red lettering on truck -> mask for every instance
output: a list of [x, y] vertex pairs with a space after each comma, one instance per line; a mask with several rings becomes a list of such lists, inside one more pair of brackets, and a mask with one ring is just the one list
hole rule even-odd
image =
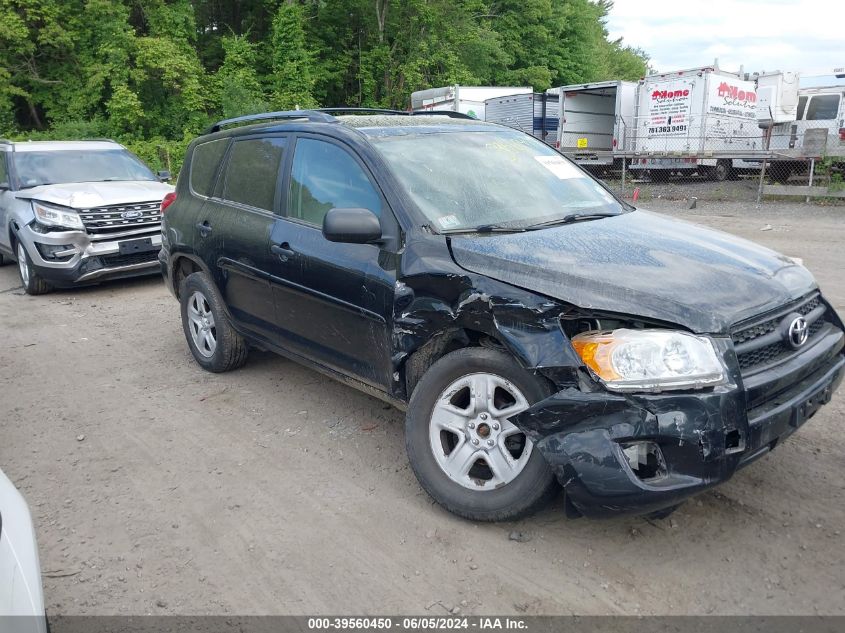
[[731, 100], [734, 102], [742, 102], [746, 104], [752, 104], [757, 102], [757, 94], [752, 90], [745, 90], [724, 81], [718, 86], [717, 92], [718, 96]]
[[689, 96], [690, 92], [689, 89], [665, 90], [655, 89], [651, 95], [652, 100], [681, 98]]

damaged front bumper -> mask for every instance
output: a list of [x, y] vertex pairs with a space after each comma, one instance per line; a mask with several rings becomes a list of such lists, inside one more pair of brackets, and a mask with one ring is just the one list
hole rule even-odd
[[56, 230], [47, 232], [37, 231], [37, 225], [30, 224], [21, 227], [16, 236], [28, 253], [35, 272], [47, 282], [58, 287], [68, 287], [76, 285], [156, 273], [159, 268], [157, 254], [161, 247], [161, 235], [153, 229], [141, 232], [131, 231], [121, 235], [93, 237], [84, 231], [74, 230]]
[[[586, 391], [573, 387], [562, 390], [510, 419], [532, 439], [556, 474], [575, 510], [588, 517], [604, 517], [627, 514], [647, 514], [671, 507], [689, 497], [729, 479], [736, 470], [773, 449], [827, 403], [844, 377], [843, 334], [839, 329], [832, 332], [802, 356], [800, 364], [773, 369], [768, 397], [748, 408], [748, 387], [737, 374], [730, 384], [698, 392], [670, 392], [655, 394], [615, 394], [604, 390]], [[641, 469], [633, 456], [644, 456]]]

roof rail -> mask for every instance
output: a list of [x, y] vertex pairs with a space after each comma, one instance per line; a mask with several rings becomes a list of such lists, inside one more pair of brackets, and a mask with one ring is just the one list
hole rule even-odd
[[329, 108], [320, 108], [316, 111], [334, 114], [342, 114], [346, 113], [353, 114], [374, 114], [397, 115], [408, 115], [409, 112], [400, 110], [390, 109], [385, 109], [362, 107], [331, 107]]
[[210, 134], [221, 130], [224, 126], [262, 121], [283, 120], [299, 120], [303, 119], [314, 122], [337, 122], [334, 117], [326, 113], [315, 110], [297, 110], [293, 111], [281, 111], [247, 115], [219, 121], [205, 130], [203, 134]]
[[421, 111], [409, 111], [390, 109], [369, 108], [359, 107], [334, 107], [330, 108], [321, 108], [317, 111], [335, 114], [339, 114], [348, 113], [393, 115], [402, 116], [446, 116], [451, 118], [455, 118], [477, 120], [470, 116], [460, 112], [443, 110]]
[[444, 116], [455, 118], [473, 120], [478, 120], [461, 112], [441, 110], [433, 111], [408, 111], [387, 109], [356, 107], [333, 107], [308, 110], [282, 111], [247, 115], [219, 121], [206, 129], [202, 134], [209, 134], [220, 131], [225, 126], [249, 123], [261, 121], [284, 120], [306, 120], [312, 122], [333, 123], [337, 122], [334, 114], [376, 114], [402, 116]]
[[417, 116], [446, 116], [450, 118], [463, 119], [478, 121], [480, 120], [462, 112], [447, 110], [433, 110], [429, 111], [415, 111], [408, 113]]

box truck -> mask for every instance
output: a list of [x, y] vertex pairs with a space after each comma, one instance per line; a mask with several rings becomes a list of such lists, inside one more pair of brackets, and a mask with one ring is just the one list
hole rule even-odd
[[485, 87], [452, 85], [413, 92], [411, 96], [412, 111], [441, 110], [449, 110], [463, 113], [483, 121], [485, 117], [485, 101], [492, 98], [517, 94], [533, 94], [533, 87]]
[[626, 81], [604, 81], [600, 82], [562, 86], [552, 89], [560, 95], [558, 132], [555, 144], [561, 151], [585, 166], [607, 167], [621, 163], [623, 152], [631, 149], [636, 101], [637, 83]]
[[559, 117], [558, 102], [559, 96], [551, 92], [543, 93], [515, 94], [485, 100], [485, 121], [496, 123], [519, 129], [526, 132], [547, 143], [552, 144], [556, 143]]
[[744, 79], [739, 75], [721, 70], [714, 66], [651, 75], [639, 80], [633, 149], [637, 156], [631, 160], [631, 169], [640, 174], [647, 172], [654, 181], [664, 179], [673, 173], [698, 173], [720, 180], [728, 178], [735, 169], [753, 168], [760, 164], [743, 160], [742, 154], [752, 157], [763, 150], [763, 135], [756, 118], [757, 93], [755, 83]]

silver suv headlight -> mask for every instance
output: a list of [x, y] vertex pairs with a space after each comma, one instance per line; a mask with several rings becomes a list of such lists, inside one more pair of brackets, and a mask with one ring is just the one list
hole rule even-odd
[[61, 227], [79, 230], [84, 230], [84, 225], [78, 213], [74, 210], [45, 204], [38, 201], [32, 201], [32, 205], [37, 221], [42, 225]]
[[723, 384], [726, 380], [725, 369], [710, 339], [680, 331], [653, 329], [638, 330], [619, 329], [611, 331], [593, 331], [576, 335], [572, 340], [573, 347], [586, 365], [592, 369], [609, 389], [620, 391], [654, 391], [699, 388]]

